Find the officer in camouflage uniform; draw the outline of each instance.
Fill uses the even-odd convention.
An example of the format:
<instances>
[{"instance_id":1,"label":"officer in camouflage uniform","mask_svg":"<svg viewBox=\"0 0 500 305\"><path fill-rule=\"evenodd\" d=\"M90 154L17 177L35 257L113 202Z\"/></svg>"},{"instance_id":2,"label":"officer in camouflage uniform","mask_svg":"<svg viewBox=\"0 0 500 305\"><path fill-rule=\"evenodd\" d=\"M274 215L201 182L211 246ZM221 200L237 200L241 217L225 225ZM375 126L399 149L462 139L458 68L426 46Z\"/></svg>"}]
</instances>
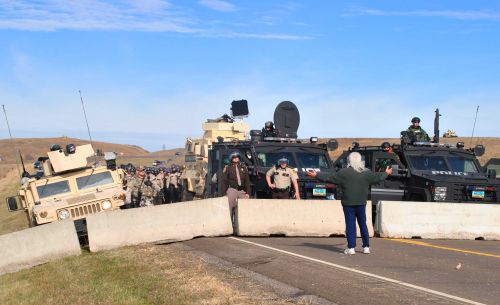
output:
<instances>
[{"instance_id":1,"label":"officer in camouflage uniform","mask_svg":"<svg viewBox=\"0 0 500 305\"><path fill-rule=\"evenodd\" d=\"M155 202L155 198L157 198L157 195L160 190L160 189L157 184L156 184L152 181L151 180L149 175L147 175L145 180L140 190L142 193L141 199L139 205L139 206L144 207L149 206L153 206Z\"/></svg>"},{"instance_id":2,"label":"officer in camouflage uniform","mask_svg":"<svg viewBox=\"0 0 500 305\"><path fill-rule=\"evenodd\" d=\"M233 221L234 213L235 209L237 205L237 199L242 198L248 199L251 191L250 180L248 170L245 165L240 163L240 152L238 151L230 153L229 158L232 164L225 166L223 171L221 179L221 185L220 196L225 196L227 195L229 203L230 210L230 214Z\"/></svg>"},{"instance_id":3,"label":"officer in camouflage uniform","mask_svg":"<svg viewBox=\"0 0 500 305\"><path fill-rule=\"evenodd\" d=\"M163 188L162 190L164 198L164 203L167 204L171 203L169 191L169 183L171 171L170 168L164 168L163 171L164 171L164 175L162 181Z\"/></svg>"},{"instance_id":4,"label":"officer in camouflage uniform","mask_svg":"<svg viewBox=\"0 0 500 305\"><path fill-rule=\"evenodd\" d=\"M123 190L127 191L126 192L126 193L125 205L122 207L126 209L135 207L132 198L132 187L136 178L136 168L130 165L128 165L125 170L126 174L123 181Z\"/></svg>"},{"instance_id":5,"label":"officer in camouflage uniform","mask_svg":"<svg viewBox=\"0 0 500 305\"><path fill-rule=\"evenodd\" d=\"M169 187L168 185L170 203L180 202L181 200L180 196L182 192L180 182L181 182L180 177L181 175L179 166L175 164L171 166L171 172L169 176Z\"/></svg>"},{"instance_id":6,"label":"officer in camouflage uniform","mask_svg":"<svg viewBox=\"0 0 500 305\"><path fill-rule=\"evenodd\" d=\"M154 198L156 194L159 190L151 181L149 175L148 176L142 166L138 168L137 173L135 179L131 180L129 186L131 194L131 200L134 207L138 207L151 206L153 205Z\"/></svg>"},{"instance_id":7,"label":"officer in camouflage uniform","mask_svg":"<svg viewBox=\"0 0 500 305\"><path fill-rule=\"evenodd\" d=\"M289 167L289 160L286 158L281 158L278 162L279 164L269 170L266 174L266 180L268 185L271 189L273 193L272 194L272 199L290 199L290 195L291 185L293 184L295 192L294 196L296 200L300 200L300 194L298 186L297 178L297 174L293 168ZM271 181L271 176L273 179L274 184Z\"/></svg>"},{"instance_id":8,"label":"officer in camouflage uniform","mask_svg":"<svg viewBox=\"0 0 500 305\"><path fill-rule=\"evenodd\" d=\"M408 134L412 143L415 142L429 142L430 138L424 129L420 127L420 118L416 117L415 117L411 119L412 124L407 130Z\"/></svg>"},{"instance_id":9,"label":"officer in camouflage uniform","mask_svg":"<svg viewBox=\"0 0 500 305\"><path fill-rule=\"evenodd\" d=\"M164 174L163 169L159 169L161 170L157 170L157 174L154 176L154 180L152 180L154 187L157 191L154 199L154 205L164 204L163 186Z\"/></svg>"}]
</instances>

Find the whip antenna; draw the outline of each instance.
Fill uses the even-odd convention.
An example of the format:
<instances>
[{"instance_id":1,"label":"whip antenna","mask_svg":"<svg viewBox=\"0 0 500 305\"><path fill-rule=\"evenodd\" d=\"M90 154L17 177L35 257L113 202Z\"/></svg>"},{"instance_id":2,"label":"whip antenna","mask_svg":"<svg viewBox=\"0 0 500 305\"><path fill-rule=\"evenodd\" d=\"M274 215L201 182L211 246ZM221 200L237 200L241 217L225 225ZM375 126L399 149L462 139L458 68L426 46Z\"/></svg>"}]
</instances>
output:
<instances>
[{"instance_id":1,"label":"whip antenna","mask_svg":"<svg viewBox=\"0 0 500 305\"><path fill-rule=\"evenodd\" d=\"M78 90L80 97L83 110L84 115L87 128L90 142L90 143L93 148L93 143L91 134L89 126L87 117L85 108L84 103L81 92L82 91Z\"/></svg>"},{"instance_id":2,"label":"whip antenna","mask_svg":"<svg viewBox=\"0 0 500 305\"><path fill-rule=\"evenodd\" d=\"M8 119L5 107L5 105L2 105L3 110L7 127L9 134L12 146L15 149L14 141L12 135ZM19 176L21 177L21 172L20 170L18 158L18 154L15 153L16 158L16 163ZM20 153L18 149L19 155Z\"/></svg>"},{"instance_id":3,"label":"whip antenna","mask_svg":"<svg viewBox=\"0 0 500 305\"><path fill-rule=\"evenodd\" d=\"M471 137L470 142L470 146L472 146L472 143L474 135L476 123L479 109L479 105L478 104L476 111L476 112L473 128Z\"/></svg>"}]
</instances>

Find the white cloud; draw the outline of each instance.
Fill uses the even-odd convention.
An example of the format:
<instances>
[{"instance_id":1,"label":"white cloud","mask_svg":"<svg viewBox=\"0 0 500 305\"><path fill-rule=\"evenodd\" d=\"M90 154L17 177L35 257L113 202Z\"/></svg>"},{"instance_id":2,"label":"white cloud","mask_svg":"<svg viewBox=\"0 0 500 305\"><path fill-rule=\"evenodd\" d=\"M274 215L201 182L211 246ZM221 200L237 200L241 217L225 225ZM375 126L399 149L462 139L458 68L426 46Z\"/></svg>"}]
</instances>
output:
<instances>
[{"instance_id":1,"label":"white cloud","mask_svg":"<svg viewBox=\"0 0 500 305\"><path fill-rule=\"evenodd\" d=\"M224 28L212 29L209 21L200 19L190 10L175 6L165 0L145 0L141 1L125 0L109 3L103 0L84 0L76 1L54 0L43 0L35 2L0 0L0 29L39 31L73 30L80 31L92 30L97 31L131 31L154 32L171 32L204 37L240 38L249 39L298 40L312 39L313 37L305 35L298 35L283 33L267 33L253 32L241 33L231 29L232 25L226 24ZM225 11L237 10L235 6L225 1L206 0L199 2L209 8Z\"/></svg>"},{"instance_id":2,"label":"white cloud","mask_svg":"<svg viewBox=\"0 0 500 305\"><path fill-rule=\"evenodd\" d=\"M400 11L392 11L375 9L367 8L354 8L347 13L343 16L364 15L374 16L415 17L440 17L452 19L465 20L500 20L500 12L497 12L485 10L422 10Z\"/></svg>"},{"instance_id":3,"label":"white cloud","mask_svg":"<svg viewBox=\"0 0 500 305\"><path fill-rule=\"evenodd\" d=\"M227 12L232 12L237 10L236 6L229 2L220 0L199 0L199 4L203 6L216 11Z\"/></svg>"}]
</instances>

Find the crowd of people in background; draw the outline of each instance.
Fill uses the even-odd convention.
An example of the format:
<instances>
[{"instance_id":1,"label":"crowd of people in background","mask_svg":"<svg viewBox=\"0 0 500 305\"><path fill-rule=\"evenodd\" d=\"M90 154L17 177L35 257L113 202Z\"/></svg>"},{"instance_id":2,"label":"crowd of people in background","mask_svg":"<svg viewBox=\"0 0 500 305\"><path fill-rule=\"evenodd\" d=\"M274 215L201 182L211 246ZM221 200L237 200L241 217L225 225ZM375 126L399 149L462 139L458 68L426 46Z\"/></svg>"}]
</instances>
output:
<instances>
[{"instance_id":1,"label":"crowd of people in background","mask_svg":"<svg viewBox=\"0 0 500 305\"><path fill-rule=\"evenodd\" d=\"M168 204L182 201L182 185L180 177L182 173L181 167L175 164L169 167L160 167L146 168L142 166L136 167L130 164L121 167L125 173L123 183L123 187L126 192L125 208L143 207L155 205Z\"/></svg>"}]
</instances>

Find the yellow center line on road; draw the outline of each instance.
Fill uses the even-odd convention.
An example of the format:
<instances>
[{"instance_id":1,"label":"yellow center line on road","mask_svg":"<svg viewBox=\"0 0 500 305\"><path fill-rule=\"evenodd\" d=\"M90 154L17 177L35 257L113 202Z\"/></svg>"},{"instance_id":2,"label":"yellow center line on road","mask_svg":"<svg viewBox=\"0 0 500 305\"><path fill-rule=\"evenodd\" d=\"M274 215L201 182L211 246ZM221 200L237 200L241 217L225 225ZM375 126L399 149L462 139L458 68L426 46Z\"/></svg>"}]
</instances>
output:
<instances>
[{"instance_id":1,"label":"yellow center line on road","mask_svg":"<svg viewBox=\"0 0 500 305\"><path fill-rule=\"evenodd\" d=\"M400 239L390 238L383 238L381 239L392 241L403 243L428 247L446 250L457 252L472 254L477 255L489 257L500 258L500 255L497 255L489 253L480 252L468 250L449 247L436 245L425 242L413 240Z\"/></svg>"}]
</instances>

